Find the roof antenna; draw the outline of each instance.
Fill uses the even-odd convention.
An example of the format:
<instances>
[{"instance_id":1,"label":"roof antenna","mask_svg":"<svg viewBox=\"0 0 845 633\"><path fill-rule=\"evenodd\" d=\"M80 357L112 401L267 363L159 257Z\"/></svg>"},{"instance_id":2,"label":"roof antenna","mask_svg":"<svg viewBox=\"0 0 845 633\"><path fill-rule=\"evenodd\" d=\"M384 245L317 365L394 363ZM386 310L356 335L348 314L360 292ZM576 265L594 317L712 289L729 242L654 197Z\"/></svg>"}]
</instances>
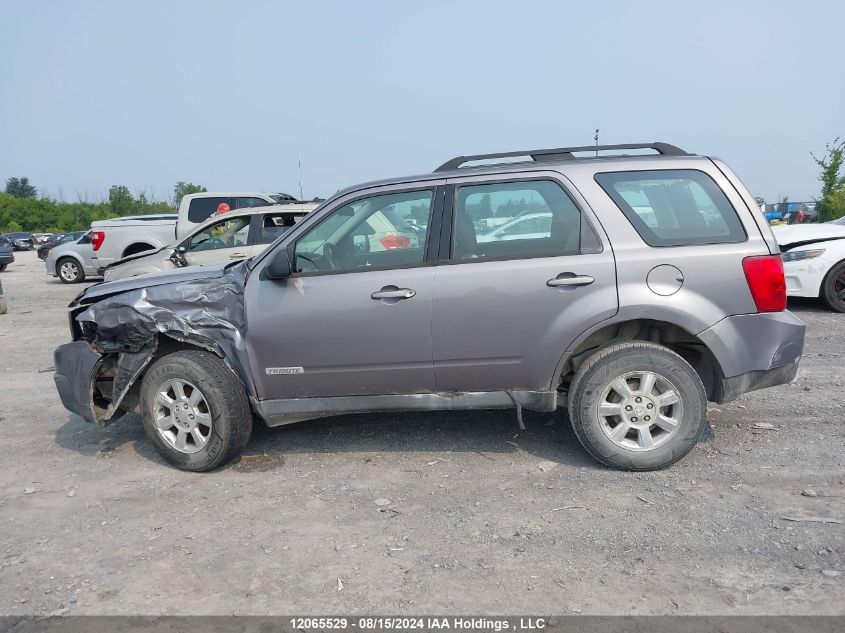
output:
<instances>
[{"instance_id":1,"label":"roof antenna","mask_svg":"<svg viewBox=\"0 0 845 633\"><path fill-rule=\"evenodd\" d=\"M301 157L299 153L298 154L298 159L299 181L299 194L300 192L299 200L303 200L302 177L301 161Z\"/></svg>"},{"instance_id":2,"label":"roof antenna","mask_svg":"<svg viewBox=\"0 0 845 633\"><path fill-rule=\"evenodd\" d=\"M596 147L595 153L596 159L598 156L598 149L599 133L600 129L596 129L594 138Z\"/></svg>"}]
</instances>

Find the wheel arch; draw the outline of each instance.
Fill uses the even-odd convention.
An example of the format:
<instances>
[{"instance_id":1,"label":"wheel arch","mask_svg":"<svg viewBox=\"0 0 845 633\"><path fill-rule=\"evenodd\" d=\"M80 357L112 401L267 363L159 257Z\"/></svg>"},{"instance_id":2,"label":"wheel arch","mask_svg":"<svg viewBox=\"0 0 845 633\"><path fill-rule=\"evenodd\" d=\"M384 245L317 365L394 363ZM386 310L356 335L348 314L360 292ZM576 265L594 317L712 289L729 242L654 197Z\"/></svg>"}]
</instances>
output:
<instances>
[{"instance_id":1,"label":"wheel arch","mask_svg":"<svg viewBox=\"0 0 845 633\"><path fill-rule=\"evenodd\" d=\"M582 333L565 352L558 363L551 384L557 387L558 391L567 391L574 374L583 361L598 350L623 341L644 341L660 344L677 353L690 364L702 380L708 400L716 401L719 395L720 381L723 375L721 365L713 352L702 339L678 324L659 319L642 317L615 321L611 323L604 322Z\"/></svg>"},{"instance_id":2,"label":"wheel arch","mask_svg":"<svg viewBox=\"0 0 845 633\"><path fill-rule=\"evenodd\" d=\"M150 241L138 241L125 246L120 257L123 258L143 252L155 250L162 247L159 245L155 245L150 243Z\"/></svg>"},{"instance_id":3,"label":"wheel arch","mask_svg":"<svg viewBox=\"0 0 845 633\"><path fill-rule=\"evenodd\" d=\"M845 254L843 254L843 257L837 261L831 264L830 266L823 276L819 286L818 293L819 298L822 299L824 298L826 286L834 270L839 266L845 263Z\"/></svg>"},{"instance_id":4,"label":"wheel arch","mask_svg":"<svg viewBox=\"0 0 845 633\"><path fill-rule=\"evenodd\" d=\"M238 365L230 362L218 347L211 345L204 345L199 342L175 338L165 332L155 338L155 352L144 362L144 366L135 376L132 383L116 406L121 410L136 413L140 413L140 387L147 369L161 358L179 351L205 351L214 354L223 360L229 368L243 383L247 393L252 401L255 394L253 381L250 376L245 376L243 371L238 371Z\"/></svg>"}]
</instances>

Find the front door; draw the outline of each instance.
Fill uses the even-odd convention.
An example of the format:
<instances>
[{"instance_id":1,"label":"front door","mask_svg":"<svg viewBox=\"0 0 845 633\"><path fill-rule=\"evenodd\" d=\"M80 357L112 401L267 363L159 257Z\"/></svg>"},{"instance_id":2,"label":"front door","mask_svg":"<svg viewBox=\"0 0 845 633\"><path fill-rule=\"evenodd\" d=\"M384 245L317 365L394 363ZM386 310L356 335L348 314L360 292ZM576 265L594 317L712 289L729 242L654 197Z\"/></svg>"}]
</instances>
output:
<instances>
[{"instance_id":1,"label":"front door","mask_svg":"<svg viewBox=\"0 0 845 633\"><path fill-rule=\"evenodd\" d=\"M439 391L546 390L557 387L550 384L555 368L570 343L587 328L615 314L618 306L614 257L557 179L550 177L519 181L453 180L449 190L454 189L451 219L444 217L444 226L451 227L450 251L437 269L432 324L436 385Z\"/></svg>"},{"instance_id":2,"label":"front door","mask_svg":"<svg viewBox=\"0 0 845 633\"><path fill-rule=\"evenodd\" d=\"M431 310L435 267L427 256L429 229L436 187L419 190L393 191L346 198L293 236L295 243L275 248L288 247L295 273L285 280L260 279L247 285L247 343L259 398L267 399L420 393L434 391L431 338Z\"/></svg>"},{"instance_id":3,"label":"front door","mask_svg":"<svg viewBox=\"0 0 845 633\"><path fill-rule=\"evenodd\" d=\"M247 258L252 254L249 243L250 215L225 217L219 221L208 226L184 241L183 245L186 249L184 256L189 265L202 265L211 263L226 262Z\"/></svg>"}]
</instances>

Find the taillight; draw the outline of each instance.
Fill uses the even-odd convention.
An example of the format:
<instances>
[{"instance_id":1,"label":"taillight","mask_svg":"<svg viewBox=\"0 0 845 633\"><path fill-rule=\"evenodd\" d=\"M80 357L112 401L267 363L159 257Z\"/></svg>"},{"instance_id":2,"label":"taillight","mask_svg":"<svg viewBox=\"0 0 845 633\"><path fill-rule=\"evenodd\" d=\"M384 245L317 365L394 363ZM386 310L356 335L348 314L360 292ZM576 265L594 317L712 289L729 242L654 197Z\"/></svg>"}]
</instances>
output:
<instances>
[{"instance_id":1,"label":"taillight","mask_svg":"<svg viewBox=\"0 0 845 633\"><path fill-rule=\"evenodd\" d=\"M772 312L784 310L786 306L786 286L782 259L780 255L746 257L743 261L743 268L747 282L758 312Z\"/></svg>"},{"instance_id":2,"label":"taillight","mask_svg":"<svg viewBox=\"0 0 845 633\"><path fill-rule=\"evenodd\" d=\"M105 234L103 231L92 231L91 237L93 249L96 253L104 242Z\"/></svg>"},{"instance_id":3,"label":"taillight","mask_svg":"<svg viewBox=\"0 0 845 633\"><path fill-rule=\"evenodd\" d=\"M410 240L408 237L401 235L391 234L380 238L380 242L386 250L406 249L410 247Z\"/></svg>"}]
</instances>

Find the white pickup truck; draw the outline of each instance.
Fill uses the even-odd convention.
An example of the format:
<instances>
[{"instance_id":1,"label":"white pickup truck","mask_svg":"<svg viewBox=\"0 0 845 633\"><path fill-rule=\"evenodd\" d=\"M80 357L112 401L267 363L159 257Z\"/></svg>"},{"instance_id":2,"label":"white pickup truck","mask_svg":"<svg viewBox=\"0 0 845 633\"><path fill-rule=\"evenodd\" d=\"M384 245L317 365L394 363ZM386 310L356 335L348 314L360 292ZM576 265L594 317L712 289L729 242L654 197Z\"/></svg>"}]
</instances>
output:
<instances>
[{"instance_id":1,"label":"white pickup truck","mask_svg":"<svg viewBox=\"0 0 845 633\"><path fill-rule=\"evenodd\" d=\"M125 257L146 251L156 250L173 243L214 214L223 202L232 210L277 204L299 208L300 203L287 194L252 192L204 192L186 195L182 198L177 214L161 214L121 217L92 223L93 264L101 271L110 264Z\"/></svg>"}]
</instances>

